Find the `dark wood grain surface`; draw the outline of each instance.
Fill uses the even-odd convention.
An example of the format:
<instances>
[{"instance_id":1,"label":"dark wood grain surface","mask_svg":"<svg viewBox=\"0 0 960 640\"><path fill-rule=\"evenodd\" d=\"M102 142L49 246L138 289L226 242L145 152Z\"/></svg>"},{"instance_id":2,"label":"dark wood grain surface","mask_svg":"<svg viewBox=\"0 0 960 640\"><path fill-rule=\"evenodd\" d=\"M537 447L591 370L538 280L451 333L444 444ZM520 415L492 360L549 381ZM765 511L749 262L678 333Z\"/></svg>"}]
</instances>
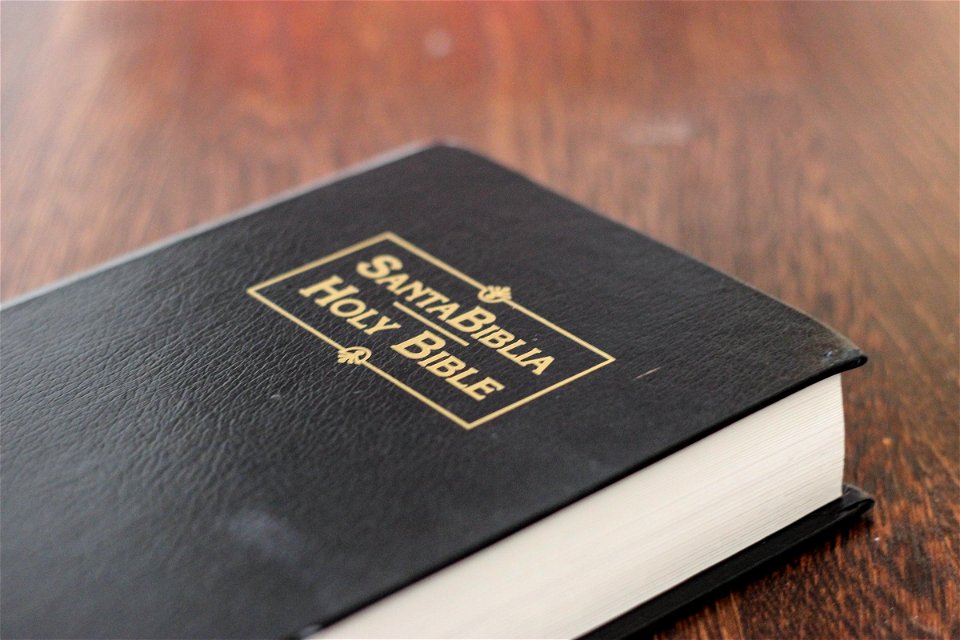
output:
<instances>
[{"instance_id":1,"label":"dark wood grain surface","mask_svg":"<svg viewBox=\"0 0 960 640\"><path fill-rule=\"evenodd\" d=\"M879 502L870 520L803 553L791 562L663 630L663 637L960 637L958 342L958 174L958 4L938 4L149 4L28 4L2 3L2 175L2 299L12 297L406 142L453 136L585 204L720 268L824 320L858 342L873 360L845 378L848 425L846 478L874 494Z\"/></svg>"}]
</instances>

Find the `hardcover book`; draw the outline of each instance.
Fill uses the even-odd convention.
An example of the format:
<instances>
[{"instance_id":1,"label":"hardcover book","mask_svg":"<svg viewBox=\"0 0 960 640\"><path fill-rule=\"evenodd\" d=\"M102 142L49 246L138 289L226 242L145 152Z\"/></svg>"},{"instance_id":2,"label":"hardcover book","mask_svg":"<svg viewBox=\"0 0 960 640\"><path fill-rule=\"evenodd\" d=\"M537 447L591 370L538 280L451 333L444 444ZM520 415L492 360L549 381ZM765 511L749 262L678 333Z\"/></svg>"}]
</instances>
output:
<instances>
[{"instance_id":1,"label":"hardcover book","mask_svg":"<svg viewBox=\"0 0 960 640\"><path fill-rule=\"evenodd\" d=\"M869 507L869 498L842 483L844 425L840 373L866 361L852 342L800 312L463 149L441 145L399 153L5 305L0 316L0 608L0 630L5 637L615 637L646 629Z\"/></svg>"}]
</instances>

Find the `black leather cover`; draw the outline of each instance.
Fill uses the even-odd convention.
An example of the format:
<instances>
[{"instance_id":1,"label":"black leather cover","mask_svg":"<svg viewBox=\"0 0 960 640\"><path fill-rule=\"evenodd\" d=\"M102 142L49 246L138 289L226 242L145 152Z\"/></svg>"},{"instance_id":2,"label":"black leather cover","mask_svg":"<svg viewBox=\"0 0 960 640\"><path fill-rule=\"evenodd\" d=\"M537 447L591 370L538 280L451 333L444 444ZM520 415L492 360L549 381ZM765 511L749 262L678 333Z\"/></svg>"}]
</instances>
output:
<instances>
[{"instance_id":1,"label":"black leather cover","mask_svg":"<svg viewBox=\"0 0 960 640\"><path fill-rule=\"evenodd\" d=\"M336 620L808 384L865 361L855 345L800 312L464 150L439 145L308 191L4 307L0 324L2 516L0 520L0 628L4 637L274 637ZM382 255L393 255L409 275L460 306L444 310L399 296L400 281L379 282L357 272L359 261L375 276ZM390 347L432 330L418 316L448 331L445 349L472 375L452 381L456 361L434 369ZM523 342L507 356L447 323L477 305L497 316L496 324ZM355 303L321 305L323 281L334 274L358 290ZM365 333L383 316L401 327Z\"/></svg>"}]
</instances>

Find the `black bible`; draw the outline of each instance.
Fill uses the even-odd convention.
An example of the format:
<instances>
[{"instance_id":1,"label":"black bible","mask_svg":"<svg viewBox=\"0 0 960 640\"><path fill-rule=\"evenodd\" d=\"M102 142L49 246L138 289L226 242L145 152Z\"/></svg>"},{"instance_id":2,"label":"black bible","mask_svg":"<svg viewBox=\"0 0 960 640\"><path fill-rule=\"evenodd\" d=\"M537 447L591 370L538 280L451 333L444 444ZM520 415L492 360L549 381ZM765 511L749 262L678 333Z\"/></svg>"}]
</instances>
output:
<instances>
[{"instance_id":1,"label":"black bible","mask_svg":"<svg viewBox=\"0 0 960 640\"><path fill-rule=\"evenodd\" d=\"M866 361L852 342L805 315L668 247L613 223L499 165L460 148L438 145L399 152L5 305L0 320L0 631L4 637L123 638L194 637L616 637L647 630L870 507L871 499L843 482L844 426L840 373Z\"/></svg>"}]
</instances>

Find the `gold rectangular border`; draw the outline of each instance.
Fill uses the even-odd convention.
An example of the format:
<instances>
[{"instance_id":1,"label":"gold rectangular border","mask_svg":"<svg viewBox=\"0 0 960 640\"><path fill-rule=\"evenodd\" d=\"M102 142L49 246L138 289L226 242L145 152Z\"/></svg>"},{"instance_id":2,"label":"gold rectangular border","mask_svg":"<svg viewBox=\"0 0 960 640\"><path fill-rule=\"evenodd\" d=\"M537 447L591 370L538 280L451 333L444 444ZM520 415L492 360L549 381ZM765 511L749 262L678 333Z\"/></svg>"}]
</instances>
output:
<instances>
[{"instance_id":1,"label":"gold rectangular border","mask_svg":"<svg viewBox=\"0 0 960 640\"><path fill-rule=\"evenodd\" d=\"M344 347L315 328L260 294L259 290L382 241L388 240L474 287L483 291L485 285L454 268L392 232L387 231L347 247L332 254L249 287L246 293L340 351ZM514 301L502 302L593 352L606 359L602 362L476 420L468 422L369 362L363 362L362 365L394 384L467 430L474 428L599 369L614 361L614 357L545 319Z\"/></svg>"}]
</instances>

